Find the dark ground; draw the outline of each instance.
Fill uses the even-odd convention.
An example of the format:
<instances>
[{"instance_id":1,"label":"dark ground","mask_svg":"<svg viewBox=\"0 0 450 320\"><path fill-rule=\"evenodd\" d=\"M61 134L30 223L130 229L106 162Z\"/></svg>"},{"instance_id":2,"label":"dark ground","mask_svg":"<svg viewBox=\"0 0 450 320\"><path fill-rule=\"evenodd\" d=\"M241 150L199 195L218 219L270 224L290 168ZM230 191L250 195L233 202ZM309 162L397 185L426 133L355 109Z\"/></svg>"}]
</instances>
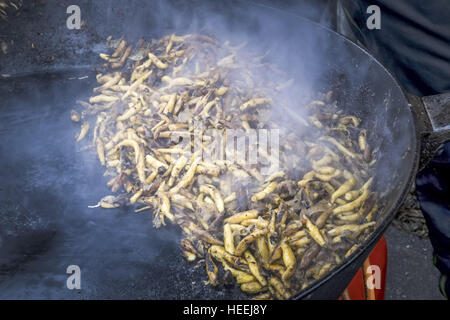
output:
<instances>
[{"instance_id":1,"label":"dark ground","mask_svg":"<svg viewBox=\"0 0 450 320\"><path fill-rule=\"evenodd\" d=\"M430 242L427 238L423 239L399 229L395 225L390 226L385 234L388 246L388 262L386 292L385 300L429 300L444 299L438 288L439 272L432 263L432 248Z\"/></svg>"},{"instance_id":2,"label":"dark ground","mask_svg":"<svg viewBox=\"0 0 450 320\"><path fill-rule=\"evenodd\" d=\"M427 300L444 299L438 288L440 273L434 266L432 262L433 249L428 238L428 230L422 213L414 193L413 187L399 211L393 223L387 230L385 234L388 248L387 279L385 300Z\"/></svg>"}]
</instances>

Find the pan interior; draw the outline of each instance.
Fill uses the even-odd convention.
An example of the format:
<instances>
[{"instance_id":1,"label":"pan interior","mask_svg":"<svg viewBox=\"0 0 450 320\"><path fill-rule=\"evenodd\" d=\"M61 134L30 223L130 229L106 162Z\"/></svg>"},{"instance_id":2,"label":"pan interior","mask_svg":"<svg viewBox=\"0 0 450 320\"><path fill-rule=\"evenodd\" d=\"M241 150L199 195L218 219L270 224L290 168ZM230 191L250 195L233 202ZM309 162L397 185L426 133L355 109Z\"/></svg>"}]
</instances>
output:
<instances>
[{"instance_id":1,"label":"pan interior","mask_svg":"<svg viewBox=\"0 0 450 320\"><path fill-rule=\"evenodd\" d=\"M202 266L195 268L185 262L178 250L179 233L173 228L153 229L151 220L147 213L135 214L128 208L107 211L86 209L110 192L105 186L106 180L93 153L77 150L74 140L78 127L70 122L70 111L78 100L86 100L95 84L95 72L87 70L74 71L81 62L94 65L98 64L97 55L103 48L101 40L62 65L37 73L40 66L28 66L32 74L0 81L0 94L3 98L0 121L0 152L1 156L0 217L0 298L74 298L221 299L246 299L237 288L214 289L203 284L206 277ZM376 167L376 186L381 195L384 219L389 219L410 179L415 164L416 140L412 116L402 92L388 72L365 52L337 35L296 17L244 2L239 2L234 6L195 4L191 8L176 1L169 5L156 2L138 10L138 4L132 1L124 3L98 1L86 6L87 18L97 16L102 23L87 30L103 40L110 34L142 36L149 39L173 32L204 32L237 42L248 40L251 46L271 50L271 59L304 83L302 90L334 90L338 103L343 109L360 117L373 135L370 141L379 151L380 157ZM67 290L66 285L68 265L79 265L82 271L82 290ZM75 46L82 42L83 34L70 34L62 28L59 37L72 39ZM122 33L114 22L114 11L124 12ZM54 71L63 68L67 71Z\"/></svg>"}]
</instances>

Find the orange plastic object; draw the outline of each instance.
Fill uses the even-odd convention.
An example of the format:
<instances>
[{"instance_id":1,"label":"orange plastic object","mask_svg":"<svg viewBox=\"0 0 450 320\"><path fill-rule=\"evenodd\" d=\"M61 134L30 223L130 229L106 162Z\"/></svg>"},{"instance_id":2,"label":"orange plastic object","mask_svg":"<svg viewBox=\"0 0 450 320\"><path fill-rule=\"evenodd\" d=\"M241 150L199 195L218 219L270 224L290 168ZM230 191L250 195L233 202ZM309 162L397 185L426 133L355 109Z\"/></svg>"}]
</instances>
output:
<instances>
[{"instance_id":1,"label":"orange plastic object","mask_svg":"<svg viewBox=\"0 0 450 320\"><path fill-rule=\"evenodd\" d=\"M362 268L359 269L357 273L343 293L340 299L345 300L383 300L385 293L386 274L387 264L387 247L384 235L377 244L364 263ZM380 286L367 285L367 282L371 283L373 274L370 269L369 266L375 266L380 271L378 276L380 277L379 282Z\"/></svg>"}]
</instances>

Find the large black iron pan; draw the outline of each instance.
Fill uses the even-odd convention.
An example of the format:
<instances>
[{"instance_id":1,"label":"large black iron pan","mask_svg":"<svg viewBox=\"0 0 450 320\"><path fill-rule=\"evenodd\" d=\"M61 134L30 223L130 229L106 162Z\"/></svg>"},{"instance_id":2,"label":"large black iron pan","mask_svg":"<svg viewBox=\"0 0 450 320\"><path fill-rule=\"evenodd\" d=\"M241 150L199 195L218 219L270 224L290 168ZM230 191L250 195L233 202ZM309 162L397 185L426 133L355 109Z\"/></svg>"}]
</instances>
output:
<instances>
[{"instance_id":1,"label":"large black iron pan","mask_svg":"<svg viewBox=\"0 0 450 320\"><path fill-rule=\"evenodd\" d=\"M419 163L419 134L414 115L404 93L390 73L368 53L353 43L333 32L296 16L249 2L223 1L205 2L191 1L79 1L83 26L81 30L69 30L66 26L66 9L74 1L27 1L20 12L1 24L0 40L8 44L8 53L0 56L0 73L12 75L0 82L0 298L60 298L233 299L247 298L236 289L215 289L203 284L205 277L203 267L193 269L179 254L177 240L180 235L176 229L153 230L148 214L135 214L128 208L111 211L91 210L86 208L108 192L100 168L94 159L82 152L77 152L73 137L78 129L70 123L69 113L76 100L88 97L94 84L98 55L103 49L104 40L108 35L150 39L170 33L205 32L240 40L247 38L252 43L272 48L272 56L289 72L302 79L305 86L318 90L333 89L340 106L360 117L373 135L370 142L379 149L380 158L377 164L376 186L382 197L382 220L368 241L359 250L337 269L295 298L334 299L339 296L391 221L411 186ZM81 269L81 290L67 290L66 285L68 265L78 265Z\"/></svg>"}]
</instances>

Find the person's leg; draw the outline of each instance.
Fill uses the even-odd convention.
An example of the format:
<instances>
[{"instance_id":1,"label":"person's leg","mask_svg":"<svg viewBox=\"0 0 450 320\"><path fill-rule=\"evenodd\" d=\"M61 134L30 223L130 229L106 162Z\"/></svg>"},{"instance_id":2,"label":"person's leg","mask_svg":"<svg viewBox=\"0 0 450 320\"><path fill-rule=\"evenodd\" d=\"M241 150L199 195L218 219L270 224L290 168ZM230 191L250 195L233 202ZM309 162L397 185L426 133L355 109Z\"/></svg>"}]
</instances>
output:
<instances>
[{"instance_id":1,"label":"person's leg","mask_svg":"<svg viewBox=\"0 0 450 320\"><path fill-rule=\"evenodd\" d=\"M429 237L434 249L434 262L436 266L440 271L442 275L440 285L441 290L448 299L450 281L447 279L450 274L450 141L444 145L440 147L433 160L425 169L418 173L416 180L416 192L422 210L426 219L429 230Z\"/></svg>"}]
</instances>

